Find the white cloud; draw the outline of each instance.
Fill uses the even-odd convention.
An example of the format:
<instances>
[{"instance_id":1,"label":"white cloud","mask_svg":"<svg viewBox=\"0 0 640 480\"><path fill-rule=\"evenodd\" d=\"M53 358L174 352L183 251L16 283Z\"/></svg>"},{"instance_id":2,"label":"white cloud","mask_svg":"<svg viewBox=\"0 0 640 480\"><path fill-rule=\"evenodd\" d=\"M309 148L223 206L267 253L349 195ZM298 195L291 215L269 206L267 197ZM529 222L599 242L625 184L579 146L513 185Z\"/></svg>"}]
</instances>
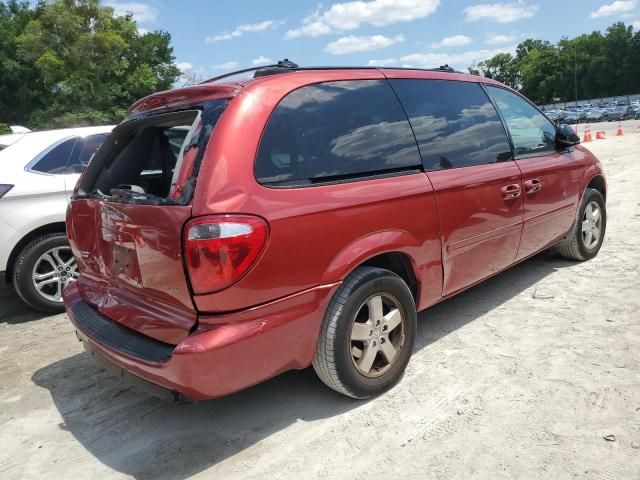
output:
<instances>
[{"instance_id":1,"label":"white cloud","mask_svg":"<svg viewBox=\"0 0 640 480\"><path fill-rule=\"evenodd\" d=\"M252 64L255 66L270 64L274 63L272 59L267 57L261 56L258 57L252 60Z\"/></svg>"},{"instance_id":2,"label":"white cloud","mask_svg":"<svg viewBox=\"0 0 640 480\"><path fill-rule=\"evenodd\" d=\"M183 73L193 69L193 65L191 63L187 62L176 62L176 67Z\"/></svg>"},{"instance_id":3,"label":"white cloud","mask_svg":"<svg viewBox=\"0 0 640 480\"><path fill-rule=\"evenodd\" d=\"M446 37L439 42L433 43L431 45L432 48L449 47L457 47L466 45L470 44L473 40L469 37L464 35L453 35L455 36Z\"/></svg>"},{"instance_id":4,"label":"white cloud","mask_svg":"<svg viewBox=\"0 0 640 480\"><path fill-rule=\"evenodd\" d=\"M615 15L624 13L633 10L636 4L636 0L617 0L610 4L605 4L601 6L595 11L590 14L590 18L597 18Z\"/></svg>"},{"instance_id":5,"label":"white cloud","mask_svg":"<svg viewBox=\"0 0 640 480\"><path fill-rule=\"evenodd\" d=\"M113 8L116 16L124 16L130 13L136 21L141 23L152 22L156 21L158 10L153 6L145 3L137 2L120 2L111 0L104 2L104 5Z\"/></svg>"},{"instance_id":6,"label":"white cloud","mask_svg":"<svg viewBox=\"0 0 640 480\"><path fill-rule=\"evenodd\" d=\"M137 31L140 36L147 35L145 34L149 33L149 29L142 27L137 27Z\"/></svg>"},{"instance_id":7,"label":"white cloud","mask_svg":"<svg viewBox=\"0 0 640 480\"><path fill-rule=\"evenodd\" d=\"M489 45L494 45L513 42L516 38L516 35L505 35L501 34L489 33L485 43Z\"/></svg>"},{"instance_id":8,"label":"white cloud","mask_svg":"<svg viewBox=\"0 0 640 480\"><path fill-rule=\"evenodd\" d=\"M393 37L387 37L382 35L364 36L357 36L351 35L337 39L336 41L330 43L325 47L324 51L334 55L342 55L351 53L375 50L388 47L394 44L404 42L404 36L400 34Z\"/></svg>"},{"instance_id":9,"label":"white cloud","mask_svg":"<svg viewBox=\"0 0 640 480\"><path fill-rule=\"evenodd\" d=\"M283 21L269 20L264 21L252 24L245 24L236 26L234 30L215 35L208 35L205 40L208 43L212 43L229 40L242 36L245 32L259 32L274 28L284 23Z\"/></svg>"},{"instance_id":10,"label":"white cloud","mask_svg":"<svg viewBox=\"0 0 640 480\"><path fill-rule=\"evenodd\" d=\"M525 18L532 17L537 11L539 7L536 5L528 5L522 1L515 3L505 3L483 4L474 5L467 7L464 11L466 15L465 21L472 22L480 20L486 20L495 21L499 23L507 23L519 20Z\"/></svg>"},{"instance_id":11,"label":"white cloud","mask_svg":"<svg viewBox=\"0 0 640 480\"><path fill-rule=\"evenodd\" d=\"M303 19L303 24L298 28L287 31L285 38L296 38L302 36L309 36L314 37L334 32L340 32L359 28L361 24L366 23L379 27L398 22L406 22L426 17L435 11L441 0L373 0L367 1L359 0L340 3L336 3L327 9L320 7L312 14Z\"/></svg>"},{"instance_id":12,"label":"white cloud","mask_svg":"<svg viewBox=\"0 0 640 480\"><path fill-rule=\"evenodd\" d=\"M636 21L632 22L632 25L635 30L640 31L640 20L638 21Z\"/></svg>"},{"instance_id":13,"label":"white cloud","mask_svg":"<svg viewBox=\"0 0 640 480\"><path fill-rule=\"evenodd\" d=\"M514 44L509 46L491 49L483 49L467 51L459 53L432 52L408 54L399 58L373 59L368 61L368 66L380 67L393 66L399 65L403 68L436 68L446 64L458 70L462 70L470 65L490 58L499 53L515 53L516 47Z\"/></svg>"},{"instance_id":14,"label":"white cloud","mask_svg":"<svg viewBox=\"0 0 640 480\"><path fill-rule=\"evenodd\" d=\"M456 69L461 70L472 64L488 59L499 53L509 52L514 54L516 46L512 45L507 47L492 49L484 49L468 51L460 53L415 53L403 56L399 59L405 63L421 68L435 68L446 64Z\"/></svg>"},{"instance_id":15,"label":"white cloud","mask_svg":"<svg viewBox=\"0 0 640 480\"><path fill-rule=\"evenodd\" d=\"M235 68L239 65L237 61L229 61L227 62L226 62L214 65L211 68L215 70L229 70Z\"/></svg>"},{"instance_id":16,"label":"white cloud","mask_svg":"<svg viewBox=\"0 0 640 480\"><path fill-rule=\"evenodd\" d=\"M379 67L395 66L398 62L396 58L388 58L384 59L372 59L368 61L368 66Z\"/></svg>"}]
</instances>

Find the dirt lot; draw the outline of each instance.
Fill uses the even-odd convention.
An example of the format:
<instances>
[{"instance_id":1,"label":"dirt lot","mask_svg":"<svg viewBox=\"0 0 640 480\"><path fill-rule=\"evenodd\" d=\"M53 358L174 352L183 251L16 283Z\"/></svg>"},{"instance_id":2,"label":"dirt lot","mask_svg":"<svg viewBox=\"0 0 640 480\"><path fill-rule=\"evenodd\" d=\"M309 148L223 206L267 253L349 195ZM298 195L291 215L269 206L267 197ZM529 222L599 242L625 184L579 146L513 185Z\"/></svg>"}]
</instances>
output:
<instances>
[{"instance_id":1,"label":"dirt lot","mask_svg":"<svg viewBox=\"0 0 640 480\"><path fill-rule=\"evenodd\" d=\"M586 144L604 161L609 183L607 238L599 257L586 263L569 262L545 253L525 262L471 290L421 314L415 352L403 381L389 393L368 402L357 402L335 394L320 383L311 370L290 373L225 399L186 405L165 404L125 386L98 369L81 348L65 315L42 318L23 307L10 290L0 291L0 477L4 479L59 478L332 478L529 478L639 479L640 471L640 133L634 133L639 121L625 122L625 137L612 137L617 124L606 124L607 140Z\"/></svg>"}]
</instances>

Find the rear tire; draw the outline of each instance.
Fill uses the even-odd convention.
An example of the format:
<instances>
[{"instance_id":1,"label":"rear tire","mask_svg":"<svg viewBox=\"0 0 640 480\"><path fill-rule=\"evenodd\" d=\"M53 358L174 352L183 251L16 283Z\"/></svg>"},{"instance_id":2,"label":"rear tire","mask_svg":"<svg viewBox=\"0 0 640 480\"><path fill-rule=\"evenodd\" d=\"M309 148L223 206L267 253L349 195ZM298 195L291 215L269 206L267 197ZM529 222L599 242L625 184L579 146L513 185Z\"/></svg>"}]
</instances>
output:
<instances>
[{"instance_id":1,"label":"rear tire","mask_svg":"<svg viewBox=\"0 0 640 480\"><path fill-rule=\"evenodd\" d=\"M340 393L354 398L365 399L380 394L395 385L402 376L412 353L417 329L417 316L415 302L408 286L399 276L387 270L370 267L360 267L348 276L334 295L326 311L317 345L313 366L318 376L326 385Z\"/></svg>"},{"instance_id":2,"label":"rear tire","mask_svg":"<svg viewBox=\"0 0 640 480\"><path fill-rule=\"evenodd\" d=\"M67 284L77 278L77 268L70 251L68 240L64 233L52 233L39 236L26 245L16 258L13 269L13 285L20 298L32 308L45 313L60 313L64 311L64 306L61 300L55 300ZM42 280L36 280L35 275L39 275ZM40 291L35 287L37 282L40 286Z\"/></svg>"},{"instance_id":3,"label":"rear tire","mask_svg":"<svg viewBox=\"0 0 640 480\"><path fill-rule=\"evenodd\" d=\"M569 259L582 261L590 259L597 255L601 247L605 235L607 218L605 201L601 194L598 190L587 188L583 197L572 232L559 246L558 250L562 256ZM597 212L598 220L594 220Z\"/></svg>"}]
</instances>

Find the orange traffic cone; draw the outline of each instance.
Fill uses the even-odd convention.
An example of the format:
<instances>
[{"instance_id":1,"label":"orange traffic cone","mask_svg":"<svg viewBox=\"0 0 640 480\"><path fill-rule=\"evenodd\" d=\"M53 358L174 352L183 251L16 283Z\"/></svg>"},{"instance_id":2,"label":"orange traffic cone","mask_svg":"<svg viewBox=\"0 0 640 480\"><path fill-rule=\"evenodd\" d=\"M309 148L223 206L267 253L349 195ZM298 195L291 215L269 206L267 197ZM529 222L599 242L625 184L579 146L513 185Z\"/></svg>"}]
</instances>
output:
<instances>
[{"instance_id":1,"label":"orange traffic cone","mask_svg":"<svg viewBox=\"0 0 640 480\"><path fill-rule=\"evenodd\" d=\"M621 121L619 121L619 123L617 131L616 136L623 136L624 134L621 124Z\"/></svg>"},{"instance_id":2,"label":"orange traffic cone","mask_svg":"<svg viewBox=\"0 0 640 480\"><path fill-rule=\"evenodd\" d=\"M605 135L605 131L597 131L596 134L596 138L597 140L606 139Z\"/></svg>"},{"instance_id":3,"label":"orange traffic cone","mask_svg":"<svg viewBox=\"0 0 640 480\"><path fill-rule=\"evenodd\" d=\"M590 125L586 123L585 127L583 139L583 142L591 142L592 140L592 138L590 130Z\"/></svg>"}]
</instances>

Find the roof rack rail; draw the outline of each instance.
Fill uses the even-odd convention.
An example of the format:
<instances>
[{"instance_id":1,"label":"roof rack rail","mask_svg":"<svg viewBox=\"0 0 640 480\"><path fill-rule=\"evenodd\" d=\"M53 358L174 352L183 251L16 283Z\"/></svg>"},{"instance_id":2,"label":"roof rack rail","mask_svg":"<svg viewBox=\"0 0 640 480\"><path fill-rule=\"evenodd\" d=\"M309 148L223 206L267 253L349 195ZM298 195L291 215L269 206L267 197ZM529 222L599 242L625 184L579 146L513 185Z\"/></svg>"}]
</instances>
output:
<instances>
[{"instance_id":1,"label":"roof rack rail","mask_svg":"<svg viewBox=\"0 0 640 480\"><path fill-rule=\"evenodd\" d=\"M454 69L447 64L434 68L423 68L401 67L392 67L370 66L318 66L300 67L293 69L298 71L315 70L337 70L352 69L377 70L381 69L404 70L434 71L438 71L452 73L464 73Z\"/></svg>"},{"instance_id":2,"label":"roof rack rail","mask_svg":"<svg viewBox=\"0 0 640 480\"><path fill-rule=\"evenodd\" d=\"M297 64L285 58L285 59L279 61L275 64L258 66L239 70L220 75L200 82L202 84L214 82L226 78L248 72L255 72L253 77L257 77L269 75L277 73L282 73L285 71L295 70L299 68Z\"/></svg>"},{"instance_id":3,"label":"roof rack rail","mask_svg":"<svg viewBox=\"0 0 640 480\"><path fill-rule=\"evenodd\" d=\"M239 70L231 72L205 80L201 84L209 83L244 73L250 72L254 72L253 78L256 78L281 73L296 71L321 70L367 69L376 70L381 68L405 70L437 71L451 73L464 73L455 70L447 64L434 68L417 68L395 67L359 66L317 66L301 67L286 58L275 64L260 66Z\"/></svg>"}]
</instances>

